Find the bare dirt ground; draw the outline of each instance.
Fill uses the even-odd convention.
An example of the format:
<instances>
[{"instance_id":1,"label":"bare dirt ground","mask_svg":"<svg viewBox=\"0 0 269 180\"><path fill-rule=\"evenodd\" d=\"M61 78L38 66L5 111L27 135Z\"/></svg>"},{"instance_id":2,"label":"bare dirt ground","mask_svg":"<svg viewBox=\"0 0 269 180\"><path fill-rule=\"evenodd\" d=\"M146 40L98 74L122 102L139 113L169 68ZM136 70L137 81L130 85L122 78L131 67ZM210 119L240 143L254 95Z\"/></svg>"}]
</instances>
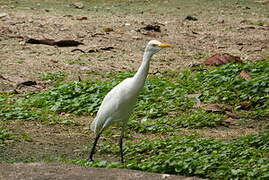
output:
<instances>
[{"instance_id":1,"label":"bare dirt ground","mask_svg":"<svg viewBox=\"0 0 269 180\"><path fill-rule=\"evenodd\" d=\"M75 8L67 1L61 1L56 3L52 1L38 2L34 1L13 3L6 1L1 2L1 12L9 14L1 19L1 27L0 31L1 45L1 76L11 81L7 82L2 77L1 82L14 84L26 80L40 80L40 75L44 72L63 71L68 73L68 78L76 80L79 75L83 78L89 78L93 72L105 72L131 70L136 70L139 65L145 43L151 39L157 39L171 44L175 47L165 53L160 53L151 64L151 72L157 72L173 71L204 59L218 52L227 52L239 56L245 60L265 59L268 55L269 42L268 33L268 5L248 3L244 5L229 3L218 3L215 8L212 4L198 4L194 2L184 3L173 1L120 1L105 3L85 3L82 9ZM109 51L101 51L97 53L84 53L77 51L71 52L77 47L66 47L62 48L53 46L28 44L24 42L29 38L62 40L67 39L77 40L85 43L77 48L85 50L107 47L115 48ZM149 24L156 24L160 26L161 32L138 31ZM184 20L187 15L191 15L197 18L197 21Z\"/></svg>"},{"instance_id":2,"label":"bare dirt ground","mask_svg":"<svg viewBox=\"0 0 269 180\"><path fill-rule=\"evenodd\" d=\"M225 52L238 56L244 60L269 59L269 5L257 3L250 1L243 2L225 1L210 2L204 1L178 1L174 0L160 1L155 0L147 1L140 0L136 1L82 1L83 7L74 6L72 1L54 1L50 0L42 1L33 0L29 1L6 1L0 0L0 90L4 92L15 88L18 83L29 80L38 82L36 87L18 89L18 91L39 90L49 88L52 84L42 79L42 74L47 73L63 72L67 74L64 80L93 79L101 79L103 73L117 71L136 70L140 63L144 47L148 40L155 39L172 44L173 48L155 56L151 64L150 73L164 73L172 71L177 71L194 63L200 62L216 53ZM89 140L94 135L88 132L88 124L93 117L76 117L79 125L75 126L55 125L49 125L38 122L12 121L7 123L2 121L3 126L18 132L19 136L30 134L30 137L25 137L18 143L11 142L6 147L0 149L0 161L15 162L29 160L37 161L50 156L54 157L63 156L81 158L87 158ZM226 128L197 132L196 133L212 136L218 136L232 137L252 133L259 129L247 128L241 129L226 129ZM63 40L74 40L84 43L76 47L62 47L25 43L29 38ZM43 168L44 164L39 164L35 166L19 164L12 166L4 163L3 167L9 172L17 168L16 172L23 171L28 168L25 172L34 172ZM67 175L63 168L71 169L76 166L60 164L58 171L66 176L57 179L66 179ZM160 26L160 32L143 30L148 25ZM90 173L94 170L76 167L81 174ZM100 49L99 52L84 53L76 49L84 51ZM184 19L189 15L196 17L196 21ZM114 47L110 50L100 50L108 47ZM9 179L17 179L14 175ZM54 165L46 166L53 169ZM161 176L156 175L156 180ZM35 173L34 177L40 177ZM116 157L105 157L111 159ZM99 177L104 177L101 173ZM118 179L113 175L113 179Z\"/></svg>"},{"instance_id":3,"label":"bare dirt ground","mask_svg":"<svg viewBox=\"0 0 269 180\"><path fill-rule=\"evenodd\" d=\"M18 163L14 164L0 164L0 178L3 179L15 180L19 179L28 180L36 179L41 180L46 180L50 179L57 180L87 180L91 179L102 180L136 180L140 179L147 180L160 180L164 179L169 180L200 180L200 178L193 177L189 177L177 176L166 174L142 173L139 171L119 169L90 168L85 168L80 166L64 164L56 163L47 163L49 164L41 163Z\"/></svg>"}]
</instances>

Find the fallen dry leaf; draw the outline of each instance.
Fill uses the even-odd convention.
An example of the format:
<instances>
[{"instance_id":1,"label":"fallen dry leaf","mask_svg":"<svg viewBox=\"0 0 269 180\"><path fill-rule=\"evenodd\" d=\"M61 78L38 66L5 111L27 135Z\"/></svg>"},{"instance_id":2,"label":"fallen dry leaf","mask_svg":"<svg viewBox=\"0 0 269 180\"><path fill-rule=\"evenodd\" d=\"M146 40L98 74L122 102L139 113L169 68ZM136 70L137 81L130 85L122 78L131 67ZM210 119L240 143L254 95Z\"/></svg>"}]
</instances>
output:
<instances>
[{"instance_id":1,"label":"fallen dry leaf","mask_svg":"<svg viewBox=\"0 0 269 180\"><path fill-rule=\"evenodd\" d=\"M225 111L225 114L230 117L234 119L236 119L241 118L236 114L234 113L229 111Z\"/></svg>"},{"instance_id":2,"label":"fallen dry leaf","mask_svg":"<svg viewBox=\"0 0 269 180\"><path fill-rule=\"evenodd\" d=\"M69 5L79 9L83 9L84 8L84 4L80 2L75 2Z\"/></svg>"},{"instance_id":3,"label":"fallen dry leaf","mask_svg":"<svg viewBox=\"0 0 269 180\"><path fill-rule=\"evenodd\" d=\"M235 120L233 118L229 117L229 118L222 121L223 123L230 124L235 124Z\"/></svg>"},{"instance_id":4,"label":"fallen dry leaf","mask_svg":"<svg viewBox=\"0 0 269 180\"><path fill-rule=\"evenodd\" d=\"M242 62L239 57L234 56L227 53L218 53L212 56L204 62L200 63L204 65L213 65L217 66L225 64L232 62Z\"/></svg>"},{"instance_id":5,"label":"fallen dry leaf","mask_svg":"<svg viewBox=\"0 0 269 180\"><path fill-rule=\"evenodd\" d=\"M204 110L208 112L225 112L223 111L229 112L233 110L233 106L225 104L214 103L208 104L201 103L197 103L194 107L195 108L199 108Z\"/></svg>"},{"instance_id":6,"label":"fallen dry leaf","mask_svg":"<svg viewBox=\"0 0 269 180\"><path fill-rule=\"evenodd\" d=\"M26 39L26 43L35 44L42 44L54 46L63 47L68 47L82 45L83 43L73 40L64 40L56 41L52 39L42 39L40 40L31 38L27 40Z\"/></svg>"},{"instance_id":7,"label":"fallen dry leaf","mask_svg":"<svg viewBox=\"0 0 269 180\"><path fill-rule=\"evenodd\" d=\"M188 15L189 16L186 16L185 20L193 21L197 21L198 19L196 17Z\"/></svg>"},{"instance_id":8,"label":"fallen dry leaf","mask_svg":"<svg viewBox=\"0 0 269 180\"><path fill-rule=\"evenodd\" d=\"M252 79L250 73L250 72L243 70L237 75L240 77L246 80L251 80Z\"/></svg>"},{"instance_id":9,"label":"fallen dry leaf","mask_svg":"<svg viewBox=\"0 0 269 180\"><path fill-rule=\"evenodd\" d=\"M232 111L233 110L233 106L232 105L224 104L222 106L224 110L228 111Z\"/></svg>"},{"instance_id":10,"label":"fallen dry leaf","mask_svg":"<svg viewBox=\"0 0 269 180\"><path fill-rule=\"evenodd\" d=\"M94 49L82 50L84 49L77 48L70 51L73 52L78 51L84 53L88 53L99 52L100 50L104 51L108 51L114 49L114 47L110 46L106 47L102 47Z\"/></svg>"},{"instance_id":11,"label":"fallen dry leaf","mask_svg":"<svg viewBox=\"0 0 269 180\"><path fill-rule=\"evenodd\" d=\"M220 106L221 105L214 103L216 104L203 104L199 103L193 107L198 108L205 110L207 112L223 112L223 111Z\"/></svg>"},{"instance_id":12,"label":"fallen dry leaf","mask_svg":"<svg viewBox=\"0 0 269 180\"><path fill-rule=\"evenodd\" d=\"M247 101L243 101L239 103L241 107L241 109L245 110L249 110L251 108L252 104L251 102Z\"/></svg>"},{"instance_id":13,"label":"fallen dry leaf","mask_svg":"<svg viewBox=\"0 0 269 180\"><path fill-rule=\"evenodd\" d=\"M142 28L143 29L149 31L161 32L160 27L160 25L152 24L150 24Z\"/></svg>"},{"instance_id":14,"label":"fallen dry leaf","mask_svg":"<svg viewBox=\"0 0 269 180\"><path fill-rule=\"evenodd\" d=\"M262 4L269 4L269 1L255 1L255 3Z\"/></svg>"},{"instance_id":15,"label":"fallen dry leaf","mask_svg":"<svg viewBox=\"0 0 269 180\"><path fill-rule=\"evenodd\" d=\"M33 86L37 85L37 82L35 81L27 80L29 81L24 81L20 83L19 82L16 86L16 88L20 88L24 86Z\"/></svg>"},{"instance_id":16,"label":"fallen dry leaf","mask_svg":"<svg viewBox=\"0 0 269 180\"><path fill-rule=\"evenodd\" d=\"M27 80L29 81L25 81L18 84L19 85L30 86L37 85L36 81L35 81Z\"/></svg>"},{"instance_id":17,"label":"fallen dry leaf","mask_svg":"<svg viewBox=\"0 0 269 180\"><path fill-rule=\"evenodd\" d=\"M76 20L86 20L89 19L85 16L78 16L77 15Z\"/></svg>"},{"instance_id":18,"label":"fallen dry leaf","mask_svg":"<svg viewBox=\"0 0 269 180\"><path fill-rule=\"evenodd\" d=\"M161 25L160 27L159 23L155 23L153 24L149 24L137 30L137 32L139 32L146 35L148 32L156 32L160 33L161 31Z\"/></svg>"}]
</instances>

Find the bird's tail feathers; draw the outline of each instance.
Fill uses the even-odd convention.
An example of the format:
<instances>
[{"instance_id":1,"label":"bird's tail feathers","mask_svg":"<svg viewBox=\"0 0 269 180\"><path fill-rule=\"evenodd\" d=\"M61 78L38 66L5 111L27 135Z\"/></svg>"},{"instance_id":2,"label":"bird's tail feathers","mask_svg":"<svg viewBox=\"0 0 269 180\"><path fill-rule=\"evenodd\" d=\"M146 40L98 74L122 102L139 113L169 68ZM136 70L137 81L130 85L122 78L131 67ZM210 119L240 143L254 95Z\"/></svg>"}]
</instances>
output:
<instances>
[{"instance_id":1,"label":"bird's tail feathers","mask_svg":"<svg viewBox=\"0 0 269 180\"><path fill-rule=\"evenodd\" d=\"M102 119L98 118L98 115L91 124L90 127L90 128L95 134L99 134L101 132L106 128L112 123L110 119L111 118L106 119Z\"/></svg>"},{"instance_id":2,"label":"bird's tail feathers","mask_svg":"<svg viewBox=\"0 0 269 180\"><path fill-rule=\"evenodd\" d=\"M96 133L97 127L96 119L93 119L95 120L91 123L90 128L94 133Z\"/></svg>"}]
</instances>

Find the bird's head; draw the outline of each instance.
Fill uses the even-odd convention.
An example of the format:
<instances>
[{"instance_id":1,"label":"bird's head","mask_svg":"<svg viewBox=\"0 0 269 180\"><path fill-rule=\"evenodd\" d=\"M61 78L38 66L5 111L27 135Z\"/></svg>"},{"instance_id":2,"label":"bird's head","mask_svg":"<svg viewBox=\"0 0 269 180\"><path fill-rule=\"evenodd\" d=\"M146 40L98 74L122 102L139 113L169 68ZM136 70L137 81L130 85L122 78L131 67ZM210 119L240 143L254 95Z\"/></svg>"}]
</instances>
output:
<instances>
[{"instance_id":1,"label":"bird's head","mask_svg":"<svg viewBox=\"0 0 269 180\"><path fill-rule=\"evenodd\" d=\"M160 41L155 40L151 40L151 42L150 40L146 47L146 51L150 53L154 54L164 48L171 47L171 45L159 42Z\"/></svg>"}]
</instances>

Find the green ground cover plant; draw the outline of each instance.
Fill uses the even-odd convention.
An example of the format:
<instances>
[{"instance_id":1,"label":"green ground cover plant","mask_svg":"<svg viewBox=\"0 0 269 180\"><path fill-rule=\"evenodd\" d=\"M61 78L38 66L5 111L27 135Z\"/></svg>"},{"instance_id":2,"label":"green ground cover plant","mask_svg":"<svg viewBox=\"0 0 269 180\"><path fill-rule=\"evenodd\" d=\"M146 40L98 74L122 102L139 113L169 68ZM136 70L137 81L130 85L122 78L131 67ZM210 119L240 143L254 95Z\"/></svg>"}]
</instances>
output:
<instances>
[{"instance_id":1,"label":"green ground cover plant","mask_svg":"<svg viewBox=\"0 0 269 180\"><path fill-rule=\"evenodd\" d=\"M139 97L132 119L138 122L163 118L181 119L179 125L181 127L189 127L216 126L219 122L225 118L223 115L207 113L192 108L198 102L213 102L231 104L235 110L240 110L242 102L246 102L250 104L250 110L257 111L256 118L263 117L268 117L269 93L269 61L257 61L259 62L237 63L233 63L218 67L207 69L203 68L192 70L187 70L172 78L174 79L150 76L143 91ZM123 79L131 76L134 72L124 72L116 75L116 80L112 81L90 81L63 83L54 88L36 93L29 93L25 95L18 101L9 101L5 100L9 105L1 104L0 117L6 119L27 119L32 120L40 117L38 108L50 112L57 113L66 112L78 115L95 115L105 94ZM250 72L251 79L247 80L237 75L243 70ZM191 98L187 96L193 93L201 94L197 97ZM177 116L171 116L170 112L177 112ZM204 114L210 118L205 118L205 121L201 120ZM201 124L195 126L194 121ZM188 125L187 121L193 121ZM203 126L202 122L206 123ZM190 116L193 118L186 118Z\"/></svg>"},{"instance_id":2,"label":"green ground cover plant","mask_svg":"<svg viewBox=\"0 0 269 180\"><path fill-rule=\"evenodd\" d=\"M0 127L0 147L4 144L6 140L12 140L13 139L12 132L9 130L3 127Z\"/></svg>"},{"instance_id":3,"label":"green ground cover plant","mask_svg":"<svg viewBox=\"0 0 269 180\"><path fill-rule=\"evenodd\" d=\"M85 166L113 168L125 168L152 172L176 174L191 176L196 176L204 178L215 179L267 179L269 176L269 138L269 131L265 131L259 134L250 135L235 139L229 140L219 140L207 137L191 136L172 136L168 138L157 138L153 140L143 140L138 143L134 143L130 141L127 142L125 151L126 156L129 160L124 165L116 162L100 161L88 162L84 160L75 160L65 159L64 157L56 159L61 161L78 164ZM106 151L110 153L116 153L116 145L108 146L102 146L102 151Z\"/></svg>"},{"instance_id":4,"label":"green ground cover plant","mask_svg":"<svg viewBox=\"0 0 269 180\"><path fill-rule=\"evenodd\" d=\"M84 160L61 158L51 159L95 167L111 167L135 169L152 172L176 174L214 179L267 179L269 175L269 146L268 131L230 140L223 140L207 137L173 134L183 128L195 129L221 126L221 122L227 118L226 114L210 112L194 107L196 103L214 103L229 104L242 120L246 118L254 118L265 121L268 116L269 61L251 61L243 63L233 63L217 67L198 67L178 73L172 72L168 75L156 76L150 75L144 89L140 95L134 112L128 124L128 133L140 133L140 135L155 134L155 139L133 141L132 137L127 136L125 153L128 161L125 165L103 161L97 161L90 163ZM4 96L0 98L0 120L36 120L45 119L50 123L70 123L74 121L62 121L57 114L68 113L77 116L85 115L94 117L103 98L109 90L119 83L122 79L132 76L135 72L123 72L121 73L111 73L104 75L108 78L114 80L101 81L63 82L48 90L17 95ZM113 142L100 143L100 153L117 154L118 150L117 144ZM10 137L9 132L0 128L1 142ZM238 75L243 71L247 71L251 77L247 79ZM242 108L242 102L247 102L251 105L247 109ZM49 160L49 156L43 160Z\"/></svg>"}]
</instances>

